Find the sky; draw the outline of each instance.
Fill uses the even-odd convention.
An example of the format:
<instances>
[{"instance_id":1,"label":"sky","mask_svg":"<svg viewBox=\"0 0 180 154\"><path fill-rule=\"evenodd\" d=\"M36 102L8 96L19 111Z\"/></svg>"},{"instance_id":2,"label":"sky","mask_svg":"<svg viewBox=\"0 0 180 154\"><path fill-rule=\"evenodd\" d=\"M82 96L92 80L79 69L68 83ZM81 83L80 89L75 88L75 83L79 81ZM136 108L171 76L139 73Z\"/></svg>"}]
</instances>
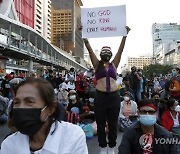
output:
<instances>
[{"instance_id":1,"label":"sky","mask_svg":"<svg viewBox=\"0 0 180 154\"><path fill-rule=\"evenodd\" d=\"M120 71L121 66L123 66L126 62L128 56L135 57L143 55L152 55L152 24L155 23L176 23L180 24L180 0L82 0L83 4L83 7L91 8L96 7L112 6L121 5L126 5L126 25L130 27L132 29L131 30L128 35L120 64L119 68L118 66L118 71ZM121 40L122 37L106 37L104 38L93 38L89 39L89 41L94 51L95 49L99 50L103 47L102 46L106 45L111 47L114 55L117 51L119 47Z\"/></svg>"}]
</instances>

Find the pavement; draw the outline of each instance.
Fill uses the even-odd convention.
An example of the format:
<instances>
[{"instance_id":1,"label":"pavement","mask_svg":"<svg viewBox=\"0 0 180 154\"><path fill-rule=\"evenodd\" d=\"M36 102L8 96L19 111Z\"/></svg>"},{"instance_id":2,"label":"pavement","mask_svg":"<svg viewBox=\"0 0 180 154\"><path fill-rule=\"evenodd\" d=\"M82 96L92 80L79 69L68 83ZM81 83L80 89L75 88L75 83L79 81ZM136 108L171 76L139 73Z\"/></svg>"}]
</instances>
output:
<instances>
[{"instance_id":1,"label":"pavement","mask_svg":"<svg viewBox=\"0 0 180 154\"><path fill-rule=\"evenodd\" d=\"M88 138L87 143L89 154L99 154L100 152L100 148L98 144L98 141L97 136L93 136L95 137L93 139L89 139ZM122 139L123 133L118 131L117 142L117 146L115 148L115 154L118 154L118 147L120 144Z\"/></svg>"},{"instance_id":2,"label":"pavement","mask_svg":"<svg viewBox=\"0 0 180 154\"><path fill-rule=\"evenodd\" d=\"M89 154L99 154L100 152L100 147L98 145L98 141L97 136L94 136L93 139L87 139L87 143ZM9 134L10 134L10 131L7 125L8 124L3 124L5 125L0 125L0 144L1 144L5 137ZM115 148L115 154L119 153L118 152L118 147L120 144L122 137L123 133L118 131L117 144L117 146Z\"/></svg>"}]
</instances>

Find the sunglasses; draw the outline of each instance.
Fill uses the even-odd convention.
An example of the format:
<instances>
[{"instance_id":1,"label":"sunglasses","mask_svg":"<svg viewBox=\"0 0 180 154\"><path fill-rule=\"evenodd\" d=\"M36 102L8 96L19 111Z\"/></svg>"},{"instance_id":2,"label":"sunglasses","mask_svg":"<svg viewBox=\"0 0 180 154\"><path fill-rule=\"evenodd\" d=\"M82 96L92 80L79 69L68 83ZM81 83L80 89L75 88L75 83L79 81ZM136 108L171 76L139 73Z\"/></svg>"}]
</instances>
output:
<instances>
[{"instance_id":1,"label":"sunglasses","mask_svg":"<svg viewBox=\"0 0 180 154\"><path fill-rule=\"evenodd\" d=\"M151 115L155 114L156 112L157 111L149 110L140 110L140 112L139 110L140 114L147 114L147 113Z\"/></svg>"}]
</instances>

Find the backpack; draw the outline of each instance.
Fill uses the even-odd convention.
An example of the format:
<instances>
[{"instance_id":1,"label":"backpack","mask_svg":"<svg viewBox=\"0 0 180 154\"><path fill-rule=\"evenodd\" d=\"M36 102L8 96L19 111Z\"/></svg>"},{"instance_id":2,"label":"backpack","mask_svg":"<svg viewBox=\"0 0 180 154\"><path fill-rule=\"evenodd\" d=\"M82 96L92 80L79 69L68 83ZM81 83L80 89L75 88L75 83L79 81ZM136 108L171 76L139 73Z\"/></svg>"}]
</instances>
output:
<instances>
[{"instance_id":1,"label":"backpack","mask_svg":"<svg viewBox=\"0 0 180 154\"><path fill-rule=\"evenodd\" d=\"M71 123L75 124L79 123L79 118L80 120L79 115L78 113L68 112L67 115L67 121Z\"/></svg>"},{"instance_id":2,"label":"backpack","mask_svg":"<svg viewBox=\"0 0 180 154\"><path fill-rule=\"evenodd\" d=\"M87 139L92 139L94 135L94 133L93 128L91 123L86 123L88 124L81 124L79 125L83 130L85 134Z\"/></svg>"}]
</instances>

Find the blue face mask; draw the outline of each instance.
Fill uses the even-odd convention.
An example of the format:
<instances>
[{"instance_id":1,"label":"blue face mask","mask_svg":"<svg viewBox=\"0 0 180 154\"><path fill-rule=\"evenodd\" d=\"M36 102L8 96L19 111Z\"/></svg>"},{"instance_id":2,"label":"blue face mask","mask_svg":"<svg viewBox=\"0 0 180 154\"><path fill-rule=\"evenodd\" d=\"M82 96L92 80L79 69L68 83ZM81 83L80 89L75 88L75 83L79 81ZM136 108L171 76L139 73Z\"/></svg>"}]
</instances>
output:
<instances>
[{"instance_id":1,"label":"blue face mask","mask_svg":"<svg viewBox=\"0 0 180 154\"><path fill-rule=\"evenodd\" d=\"M146 126L151 126L155 124L157 120L156 115L140 115L139 118L140 123Z\"/></svg>"},{"instance_id":2,"label":"blue face mask","mask_svg":"<svg viewBox=\"0 0 180 154\"><path fill-rule=\"evenodd\" d=\"M172 73L172 76L176 76L176 72L174 70Z\"/></svg>"}]
</instances>

